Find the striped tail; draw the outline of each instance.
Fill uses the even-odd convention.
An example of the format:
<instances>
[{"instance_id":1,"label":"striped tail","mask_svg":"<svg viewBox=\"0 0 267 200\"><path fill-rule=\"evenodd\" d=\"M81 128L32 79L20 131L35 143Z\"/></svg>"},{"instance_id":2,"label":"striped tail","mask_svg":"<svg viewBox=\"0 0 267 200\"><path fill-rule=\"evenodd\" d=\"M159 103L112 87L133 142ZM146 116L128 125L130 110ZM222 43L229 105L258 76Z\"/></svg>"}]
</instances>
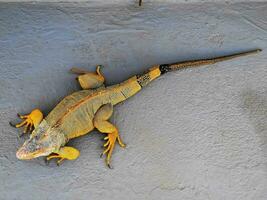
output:
<instances>
[{"instance_id":1,"label":"striped tail","mask_svg":"<svg viewBox=\"0 0 267 200\"><path fill-rule=\"evenodd\" d=\"M163 64L154 66L148 70L148 71L141 75L136 76L138 84L142 87L146 86L147 84L161 75L171 71L173 71L185 68L202 66L203 65L207 65L212 64L223 61L229 60L235 58L252 54L262 51L261 49L257 49L249 51L234 54L218 57L206 59L197 60L180 62L171 64Z\"/></svg>"},{"instance_id":2,"label":"striped tail","mask_svg":"<svg viewBox=\"0 0 267 200\"><path fill-rule=\"evenodd\" d=\"M250 51L238 53L235 54L218 57L207 59L195 60L191 61L179 62L180 63L166 64L160 65L161 71L162 73L170 71L173 71L189 67L196 67L204 65L214 64L215 63L224 61L239 57L248 55L260 52L261 51L263 50L259 49L256 49Z\"/></svg>"}]
</instances>

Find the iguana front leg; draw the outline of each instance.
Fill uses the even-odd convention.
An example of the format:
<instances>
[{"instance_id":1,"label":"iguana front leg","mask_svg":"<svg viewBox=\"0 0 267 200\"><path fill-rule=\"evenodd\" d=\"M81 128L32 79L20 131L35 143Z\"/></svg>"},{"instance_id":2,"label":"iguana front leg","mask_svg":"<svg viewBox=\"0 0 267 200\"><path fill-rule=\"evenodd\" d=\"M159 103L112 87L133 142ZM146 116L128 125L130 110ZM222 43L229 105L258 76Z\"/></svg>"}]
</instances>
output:
<instances>
[{"instance_id":1,"label":"iguana front leg","mask_svg":"<svg viewBox=\"0 0 267 200\"><path fill-rule=\"evenodd\" d=\"M77 159L79 157L80 153L78 150L72 147L70 147L64 146L66 147L61 147L58 152L54 153L53 153L50 155L46 157L47 162L48 161L53 158L59 158L58 162L57 160L57 165L59 165L64 159L73 160Z\"/></svg>"},{"instance_id":2,"label":"iguana front leg","mask_svg":"<svg viewBox=\"0 0 267 200\"><path fill-rule=\"evenodd\" d=\"M19 117L24 120L22 122L15 125L10 122L10 125L14 127L19 128L23 126L25 126L23 133L25 133L33 130L33 126L35 128L39 125L43 118L43 116L42 112L38 109L34 109L30 114L26 115L22 115L18 114L18 118Z\"/></svg>"},{"instance_id":3,"label":"iguana front leg","mask_svg":"<svg viewBox=\"0 0 267 200\"><path fill-rule=\"evenodd\" d=\"M106 148L102 154L101 153L101 157L105 154L107 153L106 162L107 166L110 168L111 168L110 163L111 156L115 145L115 143L118 139L118 142L121 147L125 147L125 144L122 142L120 137L118 133L118 129L114 125L107 121L111 116L113 112L113 108L112 104L106 104L99 108L94 117L93 124L94 122L94 125L100 132L109 134L105 138L107 141L104 145Z\"/></svg>"},{"instance_id":4,"label":"iguana front leg","mask_svg":"<svg viewBox=\"0 0 267 200\"><path fill-rule=\"evenodd\" d=\"M89 72L88 71L77 68L72 68L71 71L72 72L76 74L80 74L77 78L78 81L80 85L83 89L95 89L100 87L104 85L105 78L104 77L101 73L100 70L101 65L98 65L95 73Z\"/></svg>"}]
</instances>

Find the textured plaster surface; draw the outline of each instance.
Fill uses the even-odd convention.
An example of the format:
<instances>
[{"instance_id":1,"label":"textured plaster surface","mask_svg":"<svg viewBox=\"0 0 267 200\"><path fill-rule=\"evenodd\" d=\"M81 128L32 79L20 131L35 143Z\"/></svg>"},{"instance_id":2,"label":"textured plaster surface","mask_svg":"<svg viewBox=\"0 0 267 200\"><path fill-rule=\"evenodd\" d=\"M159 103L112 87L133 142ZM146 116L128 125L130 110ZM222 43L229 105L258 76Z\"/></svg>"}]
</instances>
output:
<instances>
[{"instance_id":1,"label":"textured plaster surface","mask_svg":"<svg viewBox=\"0 0 267 200\"><path fill-rule=\"evenodd\" d=\"M0 3L0 10L0 200L69 199L156 199L173 200L177 199L196 200L267 200L267 194L267 11L267 3L186 3L147 3L141 8L134 3L120 4L115 1L113 5L82 3ZM123 150L117 146L113 155L112 162L114 169L108 169L100 157L103 134L96 132L71 141L70 145L80 150L81 156L75 161L66 161L58 168L53 161L47 167L42 158L30 161L18 161L14 153L28 136L17 137L22 132L9 126L8 121L17 122L16 113L26 113L37 107L42 109L46 115L63 97L80 88L72 75L67 71L73 66L94 70L96 64L104 65L103 73L107 78L107 84L117 83L156 64L223 55L253 48L263 48L263 53L201 68L184 70L163 76L128 101L117 106L112 120L119 128L122 139L127 143L127 148Z\"/></svg>"}]
</instances>

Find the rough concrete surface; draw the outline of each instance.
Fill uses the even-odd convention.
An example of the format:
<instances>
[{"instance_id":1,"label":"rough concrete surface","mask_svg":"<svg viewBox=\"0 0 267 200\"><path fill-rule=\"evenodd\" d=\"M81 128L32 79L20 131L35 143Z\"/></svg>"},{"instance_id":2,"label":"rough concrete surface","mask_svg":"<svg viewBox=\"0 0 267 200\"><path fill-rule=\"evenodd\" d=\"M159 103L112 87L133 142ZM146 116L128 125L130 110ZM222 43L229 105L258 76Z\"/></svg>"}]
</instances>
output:
<instances>
[{"instance_id":1,"label":"rough concrete surface","mask_svg":"<svg viewBox=\"0 0 267 200\"><path fill-rule=\"evenodd\" d=\"M174 200L178 199L195 200L267 200L267 22L267 3L196 3L150 2L139 8L135 2L122 4L118 3L107 5L84 3L0 3L0 196L0 200L75 199L155 199ZM26 113L37 107L47 113L65 96L79 89L75 76L67 72L72 66L76 66L94 70L96 64L104 65L103 73L107 78L107 84L117 83L156 64L223 55L260 47L264 51L258 54L204 67L179 71L163 76L128 101L117 106L112 120L119 128L122 139L127 143L127 149L122 149L117 145L111 161L114 169L110 170L104 164L104 160L98 157L102 151L103 135L96 132L71 141L70 145L80 150L81 156L76 161L65 161L59 168L53 161L47 167L42 158L30 161L18 161L14 153L28 136L18 137L22 130L17 130L9 126L8 121L17 122L16 112Z\"/></svg>"}]
</instances>

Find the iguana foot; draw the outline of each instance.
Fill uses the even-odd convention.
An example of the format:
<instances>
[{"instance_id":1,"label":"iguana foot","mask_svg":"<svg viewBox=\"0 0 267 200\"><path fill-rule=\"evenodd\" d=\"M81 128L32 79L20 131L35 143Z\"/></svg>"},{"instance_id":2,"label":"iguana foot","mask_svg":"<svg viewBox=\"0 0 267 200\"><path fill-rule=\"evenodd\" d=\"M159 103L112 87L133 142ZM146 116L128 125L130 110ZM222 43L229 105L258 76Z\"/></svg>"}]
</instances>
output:
<instances>
[{"instance_id":1,"label":"iguana foot","mask_svg":"<svg viewBox=\"0 0 267 200\"><path fill-rule=\"evenodd\" d=\"M23 133L25 133L29 131L31 131L39 125L43 118L43 116L42 112L38 109L34 109L31 113L27 115L23 115L17 114L17 116L24 120L20 123L16 124L15 125L10 122L10 125L14 127L19 128L23 126L25 126Z\"/></svg>"},{"instance_id":2,"label":"iguana foot","mask_svg":"<svg viewBox=\"0 0 267 200\"><path fill-rule=\"evenodd\" d=\"M110 168L111 168L110 163L111 156L114 148L115 146L116 140L118 140L119 145L123 148L127 147L126 146L121 140L119 136L117 128L114 125L115 131L111 133L108 133L108 136L103 139L107 140L107 142L102 146L106 147L106 148L100 156L101 157L106 154L107 154L106 160L104 161L106 161L106 165Z\"/></svg>"},{"instance_id":3,"label":"iguana foot","mask_svg":"<svg viewBox=\"0 0 267 200\"><path fill-rule=\"evenodd\" d=\"M50 155L46 157L46 161L48 161L53 158L60 158L57 161L57 165L59 166L61 162L65 159L70 160L74 160L78 158L80 154L80 152L76 149L72 147L61 147L59 151L57 153L53 153Z\"/></svg>"},{"instance_id":4,"label":"iguana foot","mask_svg":"<svg viewBox=\"0 0 267 200\"><path fill-rule=\"evenodd\" d=\"M81 87L84 89L93 89L98 88L104 85L105 78L104 77L101 73L100 71L101 65L98 65L96 69L96 72L91 72L77 68L72 68L71 71L72 72L76 74L80 74L77 78L78 82L79 82Z\"/></svg>"},{"instance_id":5,"label":"iguana foot","mask_svg":"<svg viewBox=\"0 0 267 200\"><path fill-rule=\"evenodd\" d=\"M99 108L99 109L96 113L93 121L94 125L100 132L109 134L104 139L108 141L103 146L106 147L106 148L101 155L101 157L106 154L107 154L106 161L107 166L110 168L111 168L110 163L111 156L114 148L115 146L116 141L118 141L118 142L121 147L125 147L125 145L122 141L118 133L118 130L114 125L107 121L111 116L113 112L113 108L112 104L106 104Z\"/></svg>"}]
</instances>

